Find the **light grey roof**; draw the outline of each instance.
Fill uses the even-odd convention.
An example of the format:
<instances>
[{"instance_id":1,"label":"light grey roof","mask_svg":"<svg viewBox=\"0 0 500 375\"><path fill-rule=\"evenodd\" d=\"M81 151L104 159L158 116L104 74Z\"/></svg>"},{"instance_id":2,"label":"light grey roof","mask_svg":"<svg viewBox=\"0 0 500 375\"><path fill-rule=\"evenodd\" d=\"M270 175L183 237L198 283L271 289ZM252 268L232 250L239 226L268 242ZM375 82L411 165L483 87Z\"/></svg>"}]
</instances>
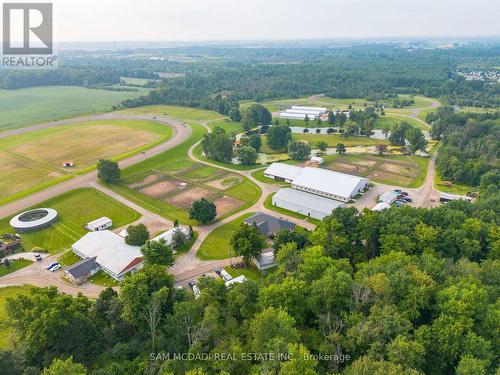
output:
<instances>
[{"instance_id":1,"label":"light grey roof","mask_svg":"<svg viewBox=\"0 0 500 375\"><path fill-rule=\"evenodd\" d=\"M301 191L290 188L282 188L274 195L273 199L289 202L296 206L304 207L304 212L308 211L312 209L319 212L323 213L326 215L330 215L333 210L338 207L343 207L346 205L344 203L331 199L326 198L316 195Z\"/></svg>"},{"instance_id":2,"label":"light grey roof","mask_svg":"<svg viewBox=\"0 0 500 375\"><path fill-rule=\"evenodd\" d=\"M133 261L138 258L142 258L142 254L139 247L126 244L123 238L116 234L105 229L104 231L90 232L83 236L80 240L73 244L72 248L77 252L87 257L95 257L98 264L115 274L118 275Z\"/></svg>"},{"instance_id":3,"label":"light grey roof","mask_svg":"<svg viewBox=\"0 0 500 375\"><path fill-rule=\"evenodd\" d=\"M106 217L102 217L100 218L92 221L88 223L87 222L87 227L98 227L105 224L110 223L112 223L112 221L110 218Z\"/></svg>"},{"instance_id":4,"label":"light grey roof","mask_svg":"<svg viewBox=\"0 0 500 375\"><path fill-rule=\"evenodd\" d=\"M284 179L293 180L302 170L302 168L295 166L283 163L273 163L266 169L264 173L268 175L276 176Z\"/></svg>"},{"instance_id":5,"label":"light grey roof","mask_svg":"<svg viewBox=\"0 0 500 375\"><path fill-rule=\"evenodd\" d=\"M85 258L72 265L65 268L66 271L71 274L75 279L80 277L89 275L95 269L99 268L99 266L96 262L96 256L91 258Z\"/></svg>"},{"instance_id":6,"label":"light grey roof","mask_svg":"<svg viewBox=\"0 0 500 375\"><path fill-rule=\"evenodd\" d=\"M255 260L256 263L262 268L271 267L277 264L276 261L273 251L270 252L268 252L260 254Z\"/></svg>"},{"instance_id":7,"label":"light grey roof","mask_svg":"<svg viewBox=\"0 0 500 375\"><path fill-rule=\"evenodd\" d=\"M379 201L385 202L387 203L391 203L397 200L399 193L394 191L389 191L385 192L379 196Z\"/></svg>"},{"instance_id":8,"label":"light grey roof","mask_svg":"<svg viewBox=\"0 0 500 375\"><path fill-rule=\"evenodd\" d=\"M368 179L351 175L319 168L306 167L292 180L292 185L298 186L334 195L348 199L363 185L368 184Z\"/></svg>"},{"instance_id":9,"label":"light grey roof","mask_svg":"<svg viewBox=\"0 0 500 375\"><path fill-rule=\"evenodd\" d=\"M187 227L179 226L171 229L159 235L152 239L152 241L158 241L162 239L168 244L171 246L174 233L179 230L188 238L190 234L189 230Z\"/></svg>"},{"instance_id":10,"label":"light grey roof","mask_svg":"<svg viewBox=\"0 0 500 375\"><path fill-rule=\"evenodd\" d=\"M371 210L374 211L383 211L383 210L391 208L391 205L388 203L384 202L380 202L374 206Z\"/></svg>"},{"instance_id":11,"label":"light grey roof","mask_svg":"<svg viewBox=\"0 0 500 375\"><path fill-rule=\"evenodd\" d=\"M246 223L250 225L255 225L263 235L274 234L278 232L282 229L295 230L295 224L267 214L263 213L256 213L245 220L245 224Z\"/></svg>"}]
</instances>

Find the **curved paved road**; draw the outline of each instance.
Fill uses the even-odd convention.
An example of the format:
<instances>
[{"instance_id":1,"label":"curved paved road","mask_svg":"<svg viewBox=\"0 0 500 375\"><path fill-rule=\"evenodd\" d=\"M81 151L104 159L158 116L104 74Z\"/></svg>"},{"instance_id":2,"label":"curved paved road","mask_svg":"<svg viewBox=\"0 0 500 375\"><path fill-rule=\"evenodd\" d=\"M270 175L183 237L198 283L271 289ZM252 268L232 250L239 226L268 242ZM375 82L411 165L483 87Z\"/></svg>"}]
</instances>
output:
<instances>
[{"instance_id":1,"label":"curved paved road","mask_svg":"<svg viewBox=\"0 0 500 375\"><path fill-rule=\"evenodd\" d=\"M42 129L64 125L75 124L89 121L102 120L150 120L158 122L173 128L173 134L171 138L164 142L150 149L146 150L144 154L139 153L123 160L119 162L120 168L125 168L170 149L187 140L191 134L191 128L183 124L181 121L167 117L142 114L141 115L109 113L107 114L83 117L73 119L61 120L37 125L13 130L4 133L0 133L0 138L21 134L32 131ZM0 218L8 216L53 197L74 189L82 187L97 181L97 171L91 172L77 176L41 191L15 201L0 206Z\"/></svg>"}]
</instances>

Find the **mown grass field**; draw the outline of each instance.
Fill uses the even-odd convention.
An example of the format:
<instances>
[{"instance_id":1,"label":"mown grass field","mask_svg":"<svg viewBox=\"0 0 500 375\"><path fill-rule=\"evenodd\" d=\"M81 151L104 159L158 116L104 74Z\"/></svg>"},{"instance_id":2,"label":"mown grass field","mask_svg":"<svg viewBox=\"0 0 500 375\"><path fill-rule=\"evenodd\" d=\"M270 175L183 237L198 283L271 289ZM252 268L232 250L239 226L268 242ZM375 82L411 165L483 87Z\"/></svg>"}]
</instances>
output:
<instances>
[{"instance_id":1,"label":"mown grass field","mask_svg":"<svg viewBox=\"0 0 500 375\"><path fill-rule=\"evenodd\" d=\"M325 165L325 168L340 172L366 177L375 182L384 184L414 188L421 186L424 181L429 161L428 157L389 155L380 156L368 154L348 154L340 156L334 156L329 163Z\"/></svg>"},{"instance_id":2,"label":"mown grass field","mask_svg":"<svg viewBox=\"0 0 500 375\"><path fill-rule=\"evenodd\" d=\"M344 137L338 134L323 135L321 134L293 134L293 138L308 142L313 148L316 147L318 142L323 141L327 143L329 147L336 147L340 143L344 144L346 147L367 146L373 146L379 144L388 144L388 140L381 140L365 137L358 136L354 136Z\"/></svg>"},{"instance_id":3,"label":"mown grass field","mask_svg":"<svg viewBox=\"0 0 500 375\"><path fill-rule=\"evenodd\" d=\"M231 237L248 217L249 217L254 213L248 213L236 219L219 227L210 233L205 239L197 253L197 257L203 260L212 260L225 259L234 255L229 244Z\"/></svg>"},{"instance_id":4,"label":"mown grass field","mask_svg":"<svg viewBox=\"0 0 500 375\"><path fill-rule=\"evenodd\" d=\"M0 132L24 126L87 114L109 111L114 105L118 105L125 99L138 97L148 92L144 90L132 92L101 90L72 86L46 86L13 90L0 90Z\"/></svg>"},{"instance_id":5,"label":"mown grass field","mask_svg":"<svg viewBox=\"0 0 500 375\"><path fill-rule=\"evenodd\" d=\"M259 269L253 264L247 268L234 268L230 266L224 268L233 278L235 278L239 276L244 275L247 279L257 281L263 277L263 275Z\"/></svg>"},{"instance_id":6,"label":"mown grass field","mask_svg":"<svg viewBox=\"0 0 500 375\"><path fill-rule=\"evenodd\" d=\"M92 188L83 188L74 190L40 203L32 208L39 207L45 207L52 208L58 211L58 219L56 223L48 228L37 231L22 233L22 246L25 251L31 251L34 247L39 247L51 253L56 253L64 249L68 248L82 236L88 232L83 226L88 222L104 216L111 218L115 228L134 222L140 218L140 214L119 202ZM12 233L13 231L9 223L11 217L0 220L0 233Z\"/></svg>"},{"instance_id":7,"label":"mown grass field","mask_svg":"<svg viewBox=\"0 0 500 375\"><path fill-rule=\"evenodd\" d=\"M453 183L451 187L443 186L443 180L437 170L434 177L434 187L439 191L451 194L461 195L465 195L469 192L476 192L479 190L478 187L471 186L464 184L457 183Z\"/></svg>"},{"instance_id":8,"label":"mown grass field","mask_svg":"<svg viewBox=\"0 0 500 375\"><path fill-rule=\"evenodd\" d=\"M44 129L0 139L0 189L3 193L0 199L0 204L21 196L25 193L31 193L39 189L58 183L76 174L83 173L94 168L99 159L108 159L119 160L163 142L172 136L172 128L152 121L126 120L111 120L107 121L96 121ZM76 165L72 168L63 168L62 161L73 161Z\"/></svg>"},{"instance_id":9,"label":"mown grass field","mask_svg":"<svg viewBox=\"0 0 500 375\"><path fill-rule=\"evenodd\" d=\"M31 260L23 259L18 259L16 260L12 260L10 265L7 267L2 263L0 266L0 277L4 276L11 273L23 268L33 263Z\"/></svg>"},{"instance_id":10,"label":"mown grass field","mask_svg":"<svg viewBox=\"0 0 500 375\"><path fill-rule=\"evenodd\" d=\"M8 315L6 310L7 298L14 298L19 295L29 295L31 287L27 286L13 286L11 287L0 288L0 349L11 349L12 345L10 339L14 332L11 326L8 321Z\"/></svg>"}]
</instances>

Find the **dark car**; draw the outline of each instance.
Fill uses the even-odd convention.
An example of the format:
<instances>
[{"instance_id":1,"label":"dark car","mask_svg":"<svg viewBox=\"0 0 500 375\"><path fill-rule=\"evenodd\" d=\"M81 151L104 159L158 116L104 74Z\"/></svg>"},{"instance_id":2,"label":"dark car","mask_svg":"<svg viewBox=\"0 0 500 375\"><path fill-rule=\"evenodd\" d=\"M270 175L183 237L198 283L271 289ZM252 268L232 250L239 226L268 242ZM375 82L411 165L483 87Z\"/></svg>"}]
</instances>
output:
<instances>
[{"instance_id":1,"label":"dark car","mask_svg":"<svg viewBox=\"0 0 500 375\"><path fill-rule=\"evenodd\" d=\"M221 274L222 270L222 268L218 268L214 270L215 273L219 275Z\"/></svg>"},{"instance_id":2,"label":"dark car","mask_svg":"<svg viewBox=\"0 0 500 375\"><path fill-rule=\"evenodd\" d=\"M405 200L411 203L412 202L414 201L410 198L408 196L407 198L406 196Z\"/></svg>"},{"instance_id":3,"label":"dark car","mask_svg":"<svg viewBox=\"0 0 500 375\"><path fill-rule=\"evenodd\" d=\"M400 189L395 189L394 192L400 193L403 191Z\"/></svg>"},{"instance_id":4,"label":"dark car","mask_svg":"<svg viewBox=\"0 0 500 375\"><path fill-rule=\"evenodd\" d=\"M196 282L194 281L190 281L189 280L188 284L192 289L195 285L196 287Z\"/></svg>"},{"instance_id":5,"label":"dark car","mask_svg":"<svg viewBox=\"0 0 500 375\"><path fill-rule=\"evenodd\" d=\"M400 194L406 197L407 195L408 197L408 193L404 191L401 191Z\"/></svg>"},{"instance_id":6,"label":"dark car","mask_svg":"<svg viewBox=\"0 0 500 375\"><path fill-rule=\"evenodd\" d=\"M36 261L38 262L43 260L42 259L42 258L40 254L36 254L34 256Z\"/></svg>"}]
</instances>

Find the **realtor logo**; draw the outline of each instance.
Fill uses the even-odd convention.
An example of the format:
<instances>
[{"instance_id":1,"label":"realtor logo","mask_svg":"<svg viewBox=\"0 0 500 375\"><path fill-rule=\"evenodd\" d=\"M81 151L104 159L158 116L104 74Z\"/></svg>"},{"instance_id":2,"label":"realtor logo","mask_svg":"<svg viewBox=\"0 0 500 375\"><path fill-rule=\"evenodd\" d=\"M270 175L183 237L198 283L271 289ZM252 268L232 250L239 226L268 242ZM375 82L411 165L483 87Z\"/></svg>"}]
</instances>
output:
<instances>
[{"instance_id":1,"label":"realtor logo","mask_svg":"<svg viewBox=\"0 0 500 375\"><path fill-rule=\"evenodd\" d=\"M49 54L53 54L53 7L51 3L3 3L3 54L6 55Z\"/></svg>"},{"instance_id":2,"label":"realtor logo","mask_svg":"<svg viewBox=\"0 0 500 375\"><path fill-rule=\"evenodd\" d=\"M2 50L2 56L0 68L15 69L52 69L57 67L57 57L54 53L53 3L4 3L2 9L2 29L3 33Z\"/></svg>"}]
</instances>

